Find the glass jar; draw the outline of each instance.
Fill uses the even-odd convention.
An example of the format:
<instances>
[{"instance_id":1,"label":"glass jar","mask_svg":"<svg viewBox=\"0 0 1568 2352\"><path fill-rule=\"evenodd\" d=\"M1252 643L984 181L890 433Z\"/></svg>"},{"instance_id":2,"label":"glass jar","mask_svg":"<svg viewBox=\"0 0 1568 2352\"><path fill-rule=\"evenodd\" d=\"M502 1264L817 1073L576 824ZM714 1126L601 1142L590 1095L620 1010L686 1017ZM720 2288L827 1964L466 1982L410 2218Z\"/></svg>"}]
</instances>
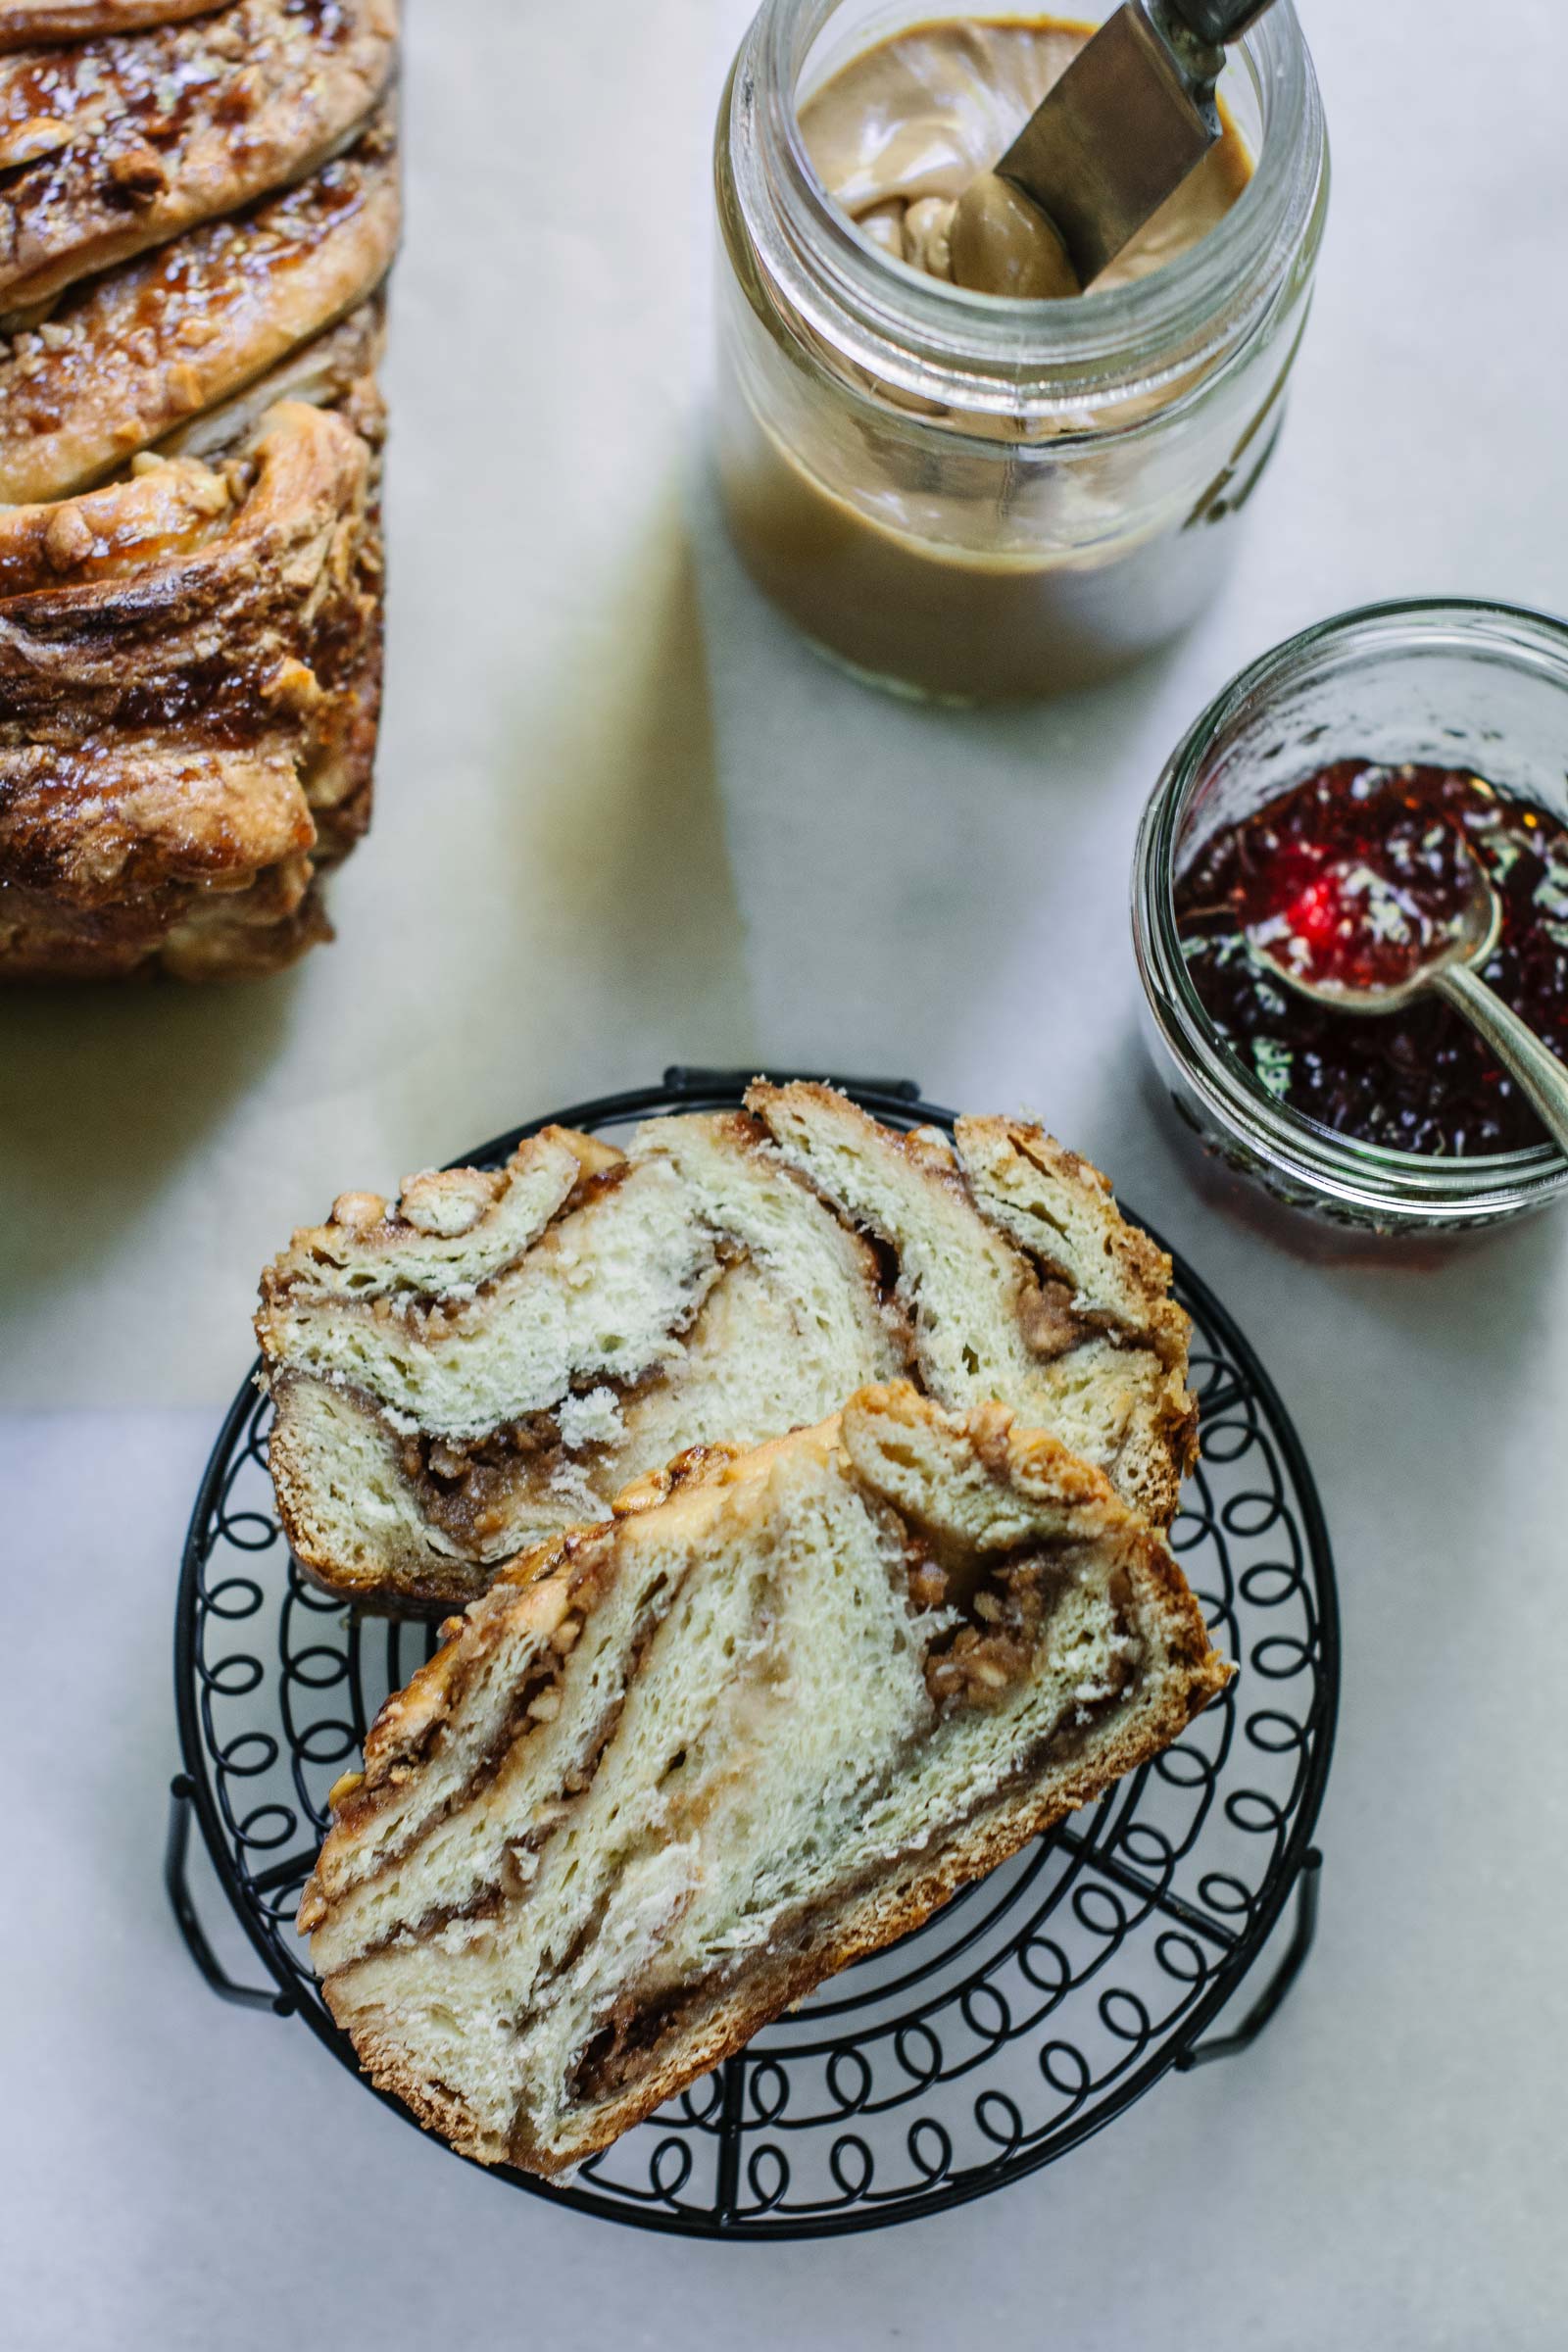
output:
<instances>
[{"instance_id":1,"label":"glass jar","mask_svg":"<svg viewBox=\"0 0 1568 2352\"><path fill-rule=\"evenodd\" d=\"M1244 818L1307 775L1344 758L1466 768L1568 820L1568 625L1543 614L1486 603L1431 601L1370 607L1319 624L1264 657L1227 687L1198 721L1168 765L1141 822L1133 874L1133 938L1147 998L1149 1045L1179 1119L1222 1164L1292 1210L1378 1237L1429 1241L1488 1230L1568 1194L1568 1161L1553 1145L1463 1160L1381 1149L1322 1127L1273 1098L1219 1035L1188 976L1174 906L1174 882L1213 831Z\"/></svg>"},{"instance_id":2,"label":"glass jar","mask_svg":"<svg viewBox=\"0 0 1568 2352\"><path fill-rule=\"evenodd\" d=\"M806 155L796 105L841 66L901 27L939 16L929 0L892 9L873 0L766 0L740 51L719 110L715 165L721 235L716 419L719 473L733 535L751 574L822 650L878 684L958 702L1063 691L1112 673L1180 631L1211 597L1229 561L1237 518L1276 445L1291 367L1303 332L1327 202L1328 153L1316 81L1291 0L1279 0L1233 53L1221 90L1256 166L1244 194L1207 237L1151 276L1071 301L1045 303L988 297L919 273L882 252L831 201ZM1040 10L985 9L988 21L1038 20Z\"/></svg>"}]
</instances>

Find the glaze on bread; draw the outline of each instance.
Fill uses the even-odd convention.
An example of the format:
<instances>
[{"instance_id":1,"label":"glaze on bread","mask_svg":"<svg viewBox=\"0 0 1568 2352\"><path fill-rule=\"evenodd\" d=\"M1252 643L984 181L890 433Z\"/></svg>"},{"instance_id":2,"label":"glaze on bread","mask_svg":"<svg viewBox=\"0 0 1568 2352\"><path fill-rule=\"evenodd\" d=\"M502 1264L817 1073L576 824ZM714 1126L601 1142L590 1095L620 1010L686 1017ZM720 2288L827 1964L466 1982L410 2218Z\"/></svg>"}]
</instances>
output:
<instances>
[{"instance_id":1,"label":"glaze on bread","mask_svg":"<svg viewBox=\"0 0 1568 2352\"><path fill-rule=\"evenodd\" d=\"M214 13L222 0L0 0L0 53L37 45L77 40L98 34L129 31Z\"/></svg>"},{"instance_id":2,"label":"glaze on bread","mask_svg":"<svg viewBox=\"0 0 1568 2352\"><path fill-rule=\"evenodd\" d=\"M993 1404L950 1416L902 1384L861 1391L834 1418L749 1454L703 1453L624 1499L613 1522L570 1535L519 1561L451 1629L447 1644L382 1711L366 1745L366 1769L334 1789L334 1822L300 1907L325 1998L373 2080L467 2155L554 2175L603 2147L836 1970L911 1930L962 1886L1172 1741L1229 1678L1165 1546L1095 1472Z\"/></svg>"},{"instance_id":3,"label":"glaze on bread","mask_svg":"<svg viewBox=\"0 0 1568 2352\"><path fill-rule=\"evenodd\" d=\"M389 87L396 55L396 0L232 0L228 7L65 46L18 51L0 61L0 317L22 323L74 284L312 173L354 142Z\"/></svg>"},{"instance_id":4,"label":"glaze on bread","mask_svg":"<svg viewBox=\"0 0 1568 2352\"><path fill-rule=\"evenodd\" d=\"M41 329L19 331L0 365L0 501L19 504L66 498L117 471L142 450L176 443L189 422L223 405L370 300L391 268L401 216L395 148L390 122L376 124L350 152L297 187L236 216L211 222L63 297ZM373 372L374 354L367 352L360 373Z\"/></svg>"}]
</instances>

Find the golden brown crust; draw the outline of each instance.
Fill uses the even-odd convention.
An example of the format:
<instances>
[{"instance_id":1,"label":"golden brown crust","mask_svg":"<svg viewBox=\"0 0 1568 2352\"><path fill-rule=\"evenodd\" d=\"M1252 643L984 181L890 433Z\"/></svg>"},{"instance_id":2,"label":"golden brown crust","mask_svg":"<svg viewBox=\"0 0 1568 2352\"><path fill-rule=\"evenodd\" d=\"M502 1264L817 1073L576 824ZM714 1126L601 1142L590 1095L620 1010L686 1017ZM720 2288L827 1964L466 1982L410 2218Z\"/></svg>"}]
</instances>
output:
<instances>
[{"instance_id":1,"label":"golden brown crust","mask_svg":"<svg viewBox=\"0 0 1568 2352\"><path fill-rule=\"evenodd\" d=\"M117 513L141 499L141 477L52 509L41 541L35 510L0 513L0 686L7 729L21 718L48 724L59 739L137 718L147 728L198 710L235 737L263 735L311 698L288 637L287 618L303 608L314 617L336 583L361 518L369 462L364 443L338 416L301 404L282 404L256 451L253 480L227 481L221 514L229 524L170 559L121 567L104 563ZM220 683L190 677L195 662L220 656L228 672ZM197 480L193 461L180 461L186 482Z\"/></svg>"},{"instance_id":2,"label":"golden brown crust","mask_svg":"<svg viewBox=\"0 0 1568 2352\"><path fill-rule=\"evenodd\" d=\"M159 439L156 454L167 456L193 455L215 464L221 458L239 454L253 444L266 413L281 400L301 400L313 406L334 408L371 447L376 459L371 480L378 483L380 447L384 437L385 417L376 378L385 349L386 304L384 287L320 335L289 352L282 361L241 389Z\"/></svg>"},{"instance_id":3,"label":"golden brown crust","mask_svg":"<svg viewBox=\"0 0 1568 2352\"><path fill-rule=\"evenodd\" d=\"M24 50L0 62L0 308L13 318L36 312L64 289L318 170L352 141L386 90L395 60L396 0L236 0L218 13L60 48Z\"/></svg>"},{"instance_id":4,"label":"golden brown crust","mask_svg":"<svg viewBox=\"0 0 1568 2352\"><path fill-rule=\"evenodd\" d=\"M313 877L313 860L304 857L271 866L251 887L218 897L190 896L185 912L172 922L154 901L130 901L87 911L63 909L45 894L0 883L0 982L68 982L150 976L155 970L182 980L209 981L263 976L284 968L333 935Z\"/></svg>"},{"instance_id":5,"label":"golden brown crust","mask_svg":"<svg viewBox=\"0 0 1568 2352\"><path fill-rule=\"evenodd\" d=\"M312 849L317 833L291 757L281 745L247 754L199 751L91 758L68 767L59 756L36 745L16 756L0 755L0 791L7 864L32 888L47 890L56 906L97 910L138 899L154 918L163 910L157 893L189 885L220 887L237 871L249 876Z\"/></svg>"},{"instance_id":6,"label":"golden brown crust","mask_svg":"<svg viewBox=\"0 0 1568 2352\"><path fill-rule=\"evenodd\" d=\"M207 224L67 296L39 328L20 331L0 364L0 501L16 505L70 497L238 392L367 299L390 269L400 224L397 166L390 129L377 129L302 185L235 217Z\"/></svg>"},{"instance_id":7,"label":"golden brown crust","mask_svg":"<svg viewBox=\"0 0 1568 2352\"><path fill-rule=\"evenodd\" d=\"M74 501L0 514L0 975L31 978L124 972L155 959L186 978L271 967L321 934L312 876L363 824L373 746L380 654L377 531L367 502L371 453L340 416L296 403L274 410L250 466L220 476L185 459Z\"/></svg>"}]
</instances>

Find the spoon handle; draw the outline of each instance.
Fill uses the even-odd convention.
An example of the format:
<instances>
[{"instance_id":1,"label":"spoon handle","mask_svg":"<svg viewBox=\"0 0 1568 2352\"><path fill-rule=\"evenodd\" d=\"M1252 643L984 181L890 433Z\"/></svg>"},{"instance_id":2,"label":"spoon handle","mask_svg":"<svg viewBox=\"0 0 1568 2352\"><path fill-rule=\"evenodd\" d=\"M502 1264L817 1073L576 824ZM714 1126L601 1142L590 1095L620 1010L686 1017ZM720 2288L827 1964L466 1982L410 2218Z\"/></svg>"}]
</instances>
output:
<instances>
[{"instance_id":1,"label":"spoon handle","mask_svg":"<svg viewBox=\"0 0 1568 2352\"><path fill-rule=\"evenodd\" d=\"M1491 1048L1524 1092L1561 1150L1568 1154L1568 1068L1555 1056L1529 1026L1467 964L1455 963L1433 975L1432 988L1455 1006Z\"/></svg>"}]
</instances>

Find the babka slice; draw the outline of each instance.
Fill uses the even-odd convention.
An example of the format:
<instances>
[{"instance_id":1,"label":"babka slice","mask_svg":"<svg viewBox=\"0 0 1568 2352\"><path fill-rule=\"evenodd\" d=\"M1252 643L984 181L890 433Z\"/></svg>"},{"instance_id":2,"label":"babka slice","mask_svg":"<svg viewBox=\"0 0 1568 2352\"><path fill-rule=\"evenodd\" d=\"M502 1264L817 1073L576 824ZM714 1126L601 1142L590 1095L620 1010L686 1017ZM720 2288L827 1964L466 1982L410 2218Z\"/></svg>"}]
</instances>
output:
<instances>
[{"instance_id":1,"label":"babka slice","mask_svg":"<svg viewBox=\"0 0 1568 2352\"><path fill-rule=\"evenodd\" d=\"M859 1385L898 1372L902 1352L883 1313L875 1257L782 1162L751 1119L720 1115L658 1121L644 1128L631 1154L553 1127L523 1143L506 1169L411 1178L396 1208L372 1194L341 1197L328 1226L301 1233L265 1275L257 1329L277 1412L269 1453L281 1515L296 1555L320 1582L362 1601L432 1608L474 1597L502 1560L552 1532L604 1514L623 1485L693 1446L722 1441L750 1445L820 1419Z\"/></svg>"},{"instance_id":2,"label":"babka slice","mask_svg":"<svg viewBox=\"0 0 1568 2352\"><path fill-rule=\"evenodd\" d=\"M966 1118L959 1155L941 1135L896 1136L826 1087L759 1087L754 1115L653 1119L623 1154L553 1132L529 1141L502 1173L416 1179L395 1210L377 1195L345 1195L329 1225L300 1234L265 1275L257 1329L276 1412L271 1471L290 1545L317 1581L374 1606L444 1606L476 1596L502 1560L577 1518L598 1517L627 1482L695 1445L756 1445L834 1412L855 1387L906 1372L944 1405L997 1398L1092 1458L1149 1517L1168 1523L1195 1446L1195 1407L1185 1385L1187 1319L1168 1295L1169 1261L1117 1213L1105 1178L1026 1122ZM453 1187L440 1257L417 1256L435 1183ZM534 1226L512 1213L517 1187L532 1200L546 1165L556 1191ZM389 1282L385 1267L419 1261L419 1276Z\"/></svg>"},{"instance_id":3,"label":"babka slice","mask_svg":"<svg viewBox=\"0 0 1568 2352\"><path fill-rule=\"evenodd\" d=\"M753 1091L759 1115L666 1117L644 1125L627 1155L551 1131L526 1143L507 1170L413 1179L395 1209L376 1195L345 1195L328 1226L302 1233L265 1275L258 1331L277 1414L270 1460L284 1526L301 1561L320 1583L372 1605L438 1606L474 1597L504 1558L574 1520L601 1515L624 1484L695 1444L758 1444L825 1417L861 1384L904 1373L956 1408L995 1396L1105 1469L1129 1499L1165 1524L1194 1450L1195 1409L1185 1384L1187 1319L1169 1298L1169 1261L1118 1214L1104 1178L1025 1122L964 1120L957 1152L938 1135L896 1136L828 1089L801 1085ZM440 1217L441 1252L422 1248Z\"/></svg>"},{"instance_id":4,"label":"babka slice","mask_svg":"<svg viewBox=\"0 0 1568 2352\"><path fill-rule=\"evenodd\" d=\"M834 1972L913 1928L966 1884L1176 1739L1230 1675L1164 1545L1094 1471L995 1405L951 1417L901 1384L862 1391L834 1418L749 1454L701 1453L624 1500L614 1522L569 1535L512 1567L371 1728L364 1768L333 1789L334 1822L299 1911L327 2002L373 2080L467 2155L553 2175L600 2149Z\"/></svg>"}]
</instances>

